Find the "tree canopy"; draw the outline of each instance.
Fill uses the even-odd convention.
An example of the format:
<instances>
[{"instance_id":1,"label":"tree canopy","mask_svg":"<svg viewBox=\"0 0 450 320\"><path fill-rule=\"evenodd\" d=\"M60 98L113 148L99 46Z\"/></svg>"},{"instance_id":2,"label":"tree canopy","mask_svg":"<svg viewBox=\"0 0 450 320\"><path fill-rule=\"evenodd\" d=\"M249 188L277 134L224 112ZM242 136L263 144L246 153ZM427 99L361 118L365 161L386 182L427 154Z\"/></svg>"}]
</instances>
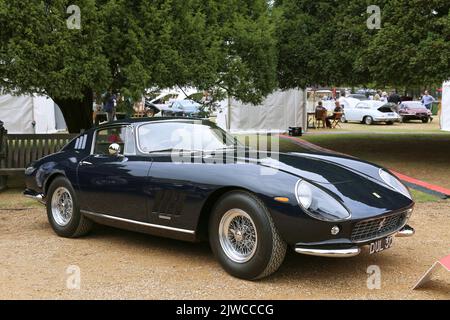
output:
<instances>
[{"instance_id":1,"label":"tree canopy","mask_svg":"<svg viewBox=\"0 0 450 320\"><path fill-rule=\"evenodd\" d=\"M2 27L0 38L0 85L4 90L18 94L25 93L41 93L52 97L61 108L71 133L91 126L92 92L102 93L110 89L136 99L149 87L195 86L201 89L221 87L245 102L256 102L272 91L276 84L276 55L273 25L270 20L268 4L263 0L246 1L194 0L142 0L130 2L123 0L81 0L76 2L81 11L81 29L69 29L66 24L68 16L67 9L72 1L56 0L21 2L10 0L0 0L0 23Z\"/></svg>"},{"instance_id":2,"label":"tree canopy","mask_svg":"<svg viewBox=\"0 0 450 320\"><path fill-rule=\"evenodd\" d=\"M0 86L3 90L17 94L26 93L40 93L52 97L62 110L70 131L75 132L91 126L92 100L93 92L101 93L111 89L133 99L139 98L146 88L182 86L194 86L200 89L221 89L243 101L256 103L278 86L284 88L315 86L365 85L371 83L382 86L421 86L437 84L450 77L450 2L438 0L240 0L137 0L132 2L123 0L78 0L77 5L81 11L81 29L67 28L69 0L40 0L26 1L0 0ZM368 29L367 22L371 14L367 8L373 5L380 6L381 22L379 29Z\"/></svg>"},{"instance_id":3,"label":"tree canopy","mask_svg":"<svg viewBox=\"0 0 450 320\"><path fill-rule=\"evenodd\" d=\"M450 31L449 2L436 0L325 0L318 1L302 0L277 0L274 5L282 12L278 27L278 79L281 86L285 88L297 86L301 87L319 85L335 86L346 85L356 86L371 83L382 86L432 85L441 83L450 77ZM366 24L371 15L367 8L374 5L379 6L381 15L380 29L369 29Z\"/></svg>"}]
</instances>

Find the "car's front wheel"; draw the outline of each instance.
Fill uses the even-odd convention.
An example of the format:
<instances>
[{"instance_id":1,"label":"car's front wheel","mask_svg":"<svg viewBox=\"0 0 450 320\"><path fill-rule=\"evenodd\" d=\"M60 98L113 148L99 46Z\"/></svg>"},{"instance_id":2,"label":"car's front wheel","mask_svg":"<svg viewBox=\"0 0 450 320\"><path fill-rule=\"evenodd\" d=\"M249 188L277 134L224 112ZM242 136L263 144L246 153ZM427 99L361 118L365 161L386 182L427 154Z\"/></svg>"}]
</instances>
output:
<instances>
[{"instance_id":1,"label":"car's front wheel","mask_svg":"<svg viewBox=\"0 0 450 320\"><path fill-rule=\"evenodd\" d=\"M425 117L421 119L422 121L422 123L428 123L429 122L429 118L427 117Z\"/></svg>"},{"instance_id":2,"label":"car's front wheel","mask_svg":"<svg viewBox=\"0 0 450 320\"><path fill-rule=\"evenodd\" d=\"M258 197L248 192L240 191L233 191L223 196L213 210L209 224L209 238L212 250L222 266L227 272L236 277L249 280L255 280L268 276L277 270L284 260L287 246L280 236L273 222L268 210Z\"/></svg>"},{"instance_id":3,"label":"car's front wheel","mask_svg":"<svg viewBox=\"0 0 450 320\"><path fill-rule=\"evenodd\" d=\"M47 205L46 203L48 219L55 233L62 237L74 238L82 236L86 234L91 230L93 223L81 214L75 192L70 182L65 177L57 177L51 184L47 193Z\"/></svg>"}]
</instances>

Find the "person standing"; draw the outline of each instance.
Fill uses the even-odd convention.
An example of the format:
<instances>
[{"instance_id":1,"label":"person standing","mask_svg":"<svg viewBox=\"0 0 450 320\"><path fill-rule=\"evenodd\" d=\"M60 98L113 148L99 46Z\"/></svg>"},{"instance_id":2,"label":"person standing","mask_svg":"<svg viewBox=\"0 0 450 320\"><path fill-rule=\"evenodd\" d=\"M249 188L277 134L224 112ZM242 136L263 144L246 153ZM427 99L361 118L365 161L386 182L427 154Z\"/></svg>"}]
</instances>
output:
<instances>
[{"instance_id":1,"label":"person standing","mask_svg":"<svg viewBox=\"0 0 450 320\"><path fill-rule=\"evenodd\" d=\"M391 94L388 98L388 102L397 105L401 103L401 99L397 92L397 90L393 90Z\"/></svg>"},{"instance_id":2,"label":"person standing","mask_svg":"<svg viewBox=\"0 0 450 320\"><path fill-rule=\"evenodd\" d=\"M387 92L383 92L381 96L380 101L384 103L388 103L388 96Z\"/></svg>"},{"instance_id":3,"label":"person standing","mask_svg":"<svg viewBox=\"0 0 450 320\"><path fill-rule=\"evenodd\" d=\"M424 95L422 97L422 103L427 109L431 111L432 107L432 103L436 101L434 97L428 94L430 93L426 90L424 93Z\"/></svg>"},{"instance_id":4,"label":"person standing","mask_svg":"<svg viewBox=\"0 0 450 320\"><path fill-rule=\"evenodd\" d=\"M107 121L110 122L114 121L115 114L116 100L116 96L110 91L108 91L105 96L105 99L104 110L107 114Z\"/></svg>"},{"instance_id":5,"label":"person standing","mask_svg":"<svg viewBox=\"0 0 450 320\"><path fill-rule=\"evenodd\" d=\"M381 91L379 90L378 89L373 99L374 100L376 101L380 101L381 99Z\"/></svg>"}]
</instances>

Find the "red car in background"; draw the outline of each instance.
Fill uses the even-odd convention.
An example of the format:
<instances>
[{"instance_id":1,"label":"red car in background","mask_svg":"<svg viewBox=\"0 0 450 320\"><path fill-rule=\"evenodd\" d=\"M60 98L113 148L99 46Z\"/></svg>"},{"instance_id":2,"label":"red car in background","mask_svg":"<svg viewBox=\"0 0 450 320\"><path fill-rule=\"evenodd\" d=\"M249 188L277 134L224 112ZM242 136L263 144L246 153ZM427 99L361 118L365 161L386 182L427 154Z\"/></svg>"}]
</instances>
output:
<instances>
[{"instance_id":1,"label":"red car in background","mask_svg":"<svg viewBox=\"0 0 450 320\"><path fill-rule=\"evenodd\" d=\"M433 120L431 111L426 108L420 101L403 101L399 106L399 110L398 112L401 118L402 122L407 122L411 120L420 120L424 123L428 123L428 122Z\"/></svg>"}]
</instances>

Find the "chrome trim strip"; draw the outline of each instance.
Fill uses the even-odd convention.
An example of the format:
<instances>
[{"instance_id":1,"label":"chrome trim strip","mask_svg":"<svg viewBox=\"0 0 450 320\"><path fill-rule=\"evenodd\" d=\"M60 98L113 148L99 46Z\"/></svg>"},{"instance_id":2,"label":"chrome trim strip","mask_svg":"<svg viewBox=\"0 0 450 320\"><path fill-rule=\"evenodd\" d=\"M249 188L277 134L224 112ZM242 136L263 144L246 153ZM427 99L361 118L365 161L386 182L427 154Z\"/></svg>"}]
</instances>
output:
<instances>
[{"instance_id":1,"label":"chrome trim strip","mask_svg":"<svg viewBox=\"0 0 450 320\"><path fill-rule=\"evenodd\" d=\"M145 227L156 228L172 231L190 234L195 234L195 230L190 230L177 228L166 226L161 225L153 224L137 221L127 219L108 215L96 213L84 210L81 210L82 213L88 215L114 220L132 224L140 225Z\"/></svg>"},{"instance_id":2,"label":"chrome trim strip","mask_svg":"<svg viewBox=\"0 0 450 320\"><path fill-rule=\"evenodd\" d=\"M340 258L351 257L358 255L361 251L361 249L357 247L352 248L348 249L320 249L308 248L296 247L295 250L298 253L308 255L324 257Z\"/></svg>"},{"instance_id":3,"label":"chrome trim strip","mask_svg":"<svg viewBox=\"0 0 450 320\"><path fill-rule=\"evenodd\" d=\"M86 147L87 139L87 135L85 135L87 134L83 135L83 140L81 148L82 149L84 150Z\"/></svg>"},{"instance_id":4,"label":"chrome trim strip","mask_svg":"<svg viewBox=\"0 0 450 320\"><path fill-rule=\"evenodd\" d=\"M79 136L76 140L76 142L74 148L74 149L79 150L80 138Z\"/></svg>"}]
</instances>

